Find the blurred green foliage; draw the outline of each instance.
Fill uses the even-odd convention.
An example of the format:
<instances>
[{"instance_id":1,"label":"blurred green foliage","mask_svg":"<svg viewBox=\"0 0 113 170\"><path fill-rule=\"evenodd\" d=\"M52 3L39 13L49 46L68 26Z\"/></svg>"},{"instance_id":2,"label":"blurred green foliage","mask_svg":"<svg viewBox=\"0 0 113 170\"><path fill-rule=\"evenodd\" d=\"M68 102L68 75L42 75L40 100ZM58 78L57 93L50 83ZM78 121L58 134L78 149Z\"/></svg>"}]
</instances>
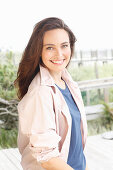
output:
<instances>
[{"instance_id":1,"label":"blurred green foliage","mask_svg":"<svg viewBox=\"0 0 113 170\"><path fill-rule=\"evenodd\" d=\"M103 117L93 120L87 121L88 129L88 136L90 136L105 133L103 132L111 131L112 130L113 132L113 121L110 121L110 123L107 123L106 119Z\"/></svg>"},{"instance_id":2,"label":"blurred green foliage","mask_svg":"<svg viewBox=\"0 0 113 170\"><path fill-rule=\"evenodd\" d=\"M103 109L103 113L105 121L105 123L110 125L112 123L113 125L113 104L111 105L108 104L103 102L103 107L104 105Z\"/></svg>"},{"instance_id":3,"label":"blurred green foliage","mask_svg":"<svg viewBox=\"0 0 113 170\"><path fill-rule=\"evenodd\" d=\"M84 65L79 67L76 65L70 63L69 67L68 65L68 70L72 77L74 81L80 81L96 79L96 75L95 70L93 65ZM98 63L98 74L99 78L112 77L113 77L113 63L107 63L100 65ZM101 103L103 100L104 102L104 93L103 89L98 90L100 91L100 95L99 97L98 92L96 88L95 90L91 90L89 91L90 95L90 105L95 105ZM109 102L113 102L113 88L109 88ZM85 105L87 105L86 92L87 91L82 91L84 92L81 92L83 98L84 104Z\"/></svg>"},{"instance_id":4,"label":"blurred green foliage","mask_svg":"<svg viewBox=\"0 0 113 170\"><path fill-rule=\"evenodd\" d=\"M7 130L1 128L0 131L0 149L7 148L13 148L17 147L17 135L18 133L16 127L15 129Z\"/></svg>"},{"instance_id":5,"label":"blurred green foliage","mask_svg":"<svg viewBox=\"0 0 113 170\"><path fill-rule=\"evenodd\" d=\"M15 99L13 100L17 99L15 87L14 89L14 80L16 79L17 67L18 66L15 66L13 59L14 55L13 52L9 51L2 55L2 57L0 54L0 98L2 98L9 101ZM3 148L17 147L17 123L18 125L17 121L17 117L14 117L8 114L3 114L5 115L0 115L0 120L1 120L5 123L0 124L0 149ZM1 109L2 108L5 108L5 106L4 104L0 104Z\"/></svg>"},{"instance_id":6,"label":"blurred green foliage","mask_svg":"<svg viewBox=\"0 0 113 170\"><path fill-rule=\"evenodd\" d=\"M68 70L70 73L74 81L78 81L89 80L96 79L96 75L94 67L94 65L85 65L78 67L76 64L75 66L70 63L69 67L68 65ZM113 75L113 63L107 63L100 65L98 63L98 72L99 78L112 77Z\"/></svg>"},{"instance_id":7,"label":"blurred green foliage","mask_svg":"<svg viewBox=\"0 0 113 170\"><path fill-rule=\"evenodd\" d=\"M87 122L88 124L88 135L96 135L100 133L103 133L107 131L113 131L113 106L112 102L111 104L108 104L104 102L102 102L103 106L102 117L99 118L94 120L91 120Z\"/></svg>"},{"instance_id":8,"label":"blurred green foliage","mask_svg":"<svg viewBox=\"0 0 113 170\"><path fill-rule=\"evenodd\" d=\"M13 60L13 53L11 52L7 53L6 54L7 57L5 57L6 59L4 63L5 64L0 64L0 98L2 98L8 100L15 99L16 97L16 91L14 87L14 81L16 78L17 67L14 65Z\"/></svg>"}]
</instances>

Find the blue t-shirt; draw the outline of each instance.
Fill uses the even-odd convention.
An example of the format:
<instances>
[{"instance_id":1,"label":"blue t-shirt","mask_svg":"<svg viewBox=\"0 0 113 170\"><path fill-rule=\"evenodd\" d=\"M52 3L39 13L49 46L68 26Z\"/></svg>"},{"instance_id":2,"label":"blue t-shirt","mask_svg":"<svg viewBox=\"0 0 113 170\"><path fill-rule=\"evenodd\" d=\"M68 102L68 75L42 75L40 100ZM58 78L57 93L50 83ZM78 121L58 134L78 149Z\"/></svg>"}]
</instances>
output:
<instances>
[{"instance_id":1,"label":"blue t-shirt","mask_svg":"<svg viewBox=\"0 0 113 170\"><path fill-rule=\"evenodd\" d=\"M86 166L86 161L83 151L82 141L81 130L80 126L81 118L80 113L76 104L74 101L69 89L68 88L67 84L65 89L62 89L56 85L59 89L63 95L66 102L68 106L72 119L71 137L69 152L67 163L68 164L75 170L85 170Z\"/></svg>"}]
</instances>

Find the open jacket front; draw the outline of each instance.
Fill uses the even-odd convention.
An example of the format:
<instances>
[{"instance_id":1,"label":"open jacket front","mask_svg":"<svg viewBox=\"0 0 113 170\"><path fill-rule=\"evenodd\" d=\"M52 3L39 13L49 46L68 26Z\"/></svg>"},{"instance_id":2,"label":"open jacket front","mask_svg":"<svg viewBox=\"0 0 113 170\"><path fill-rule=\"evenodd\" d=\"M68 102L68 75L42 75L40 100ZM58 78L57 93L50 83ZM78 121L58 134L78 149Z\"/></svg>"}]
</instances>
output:
<instances>
[{"instance_id":1,"label":"open jacket front","mask_svg":"<svg viewBox=\"0 0 113 170\"><path fill-rule=\"evenodd\" d=\"M47 69L41 66L40 67L40 71L35 77L31 83L28 90L26 94L18 104L19 122L18 145L19 150L22 156L22 160L21 163L24 170L44 170L41 166L41 162L47 161L53 157L58 156L66 162L67 162L68 155L71 135L71 116L67 105L63 96L59 90L56 86L52 77ZM86 142L87 132L87 127L86 118L85 114L84 107L80 91L78 87L77 83L74 82L69 74L66 69L62 73L62 78L67 84L76 103L80 111L81 115L81 129L83 148L84 148Z\"/></svg>"}]
</instances>

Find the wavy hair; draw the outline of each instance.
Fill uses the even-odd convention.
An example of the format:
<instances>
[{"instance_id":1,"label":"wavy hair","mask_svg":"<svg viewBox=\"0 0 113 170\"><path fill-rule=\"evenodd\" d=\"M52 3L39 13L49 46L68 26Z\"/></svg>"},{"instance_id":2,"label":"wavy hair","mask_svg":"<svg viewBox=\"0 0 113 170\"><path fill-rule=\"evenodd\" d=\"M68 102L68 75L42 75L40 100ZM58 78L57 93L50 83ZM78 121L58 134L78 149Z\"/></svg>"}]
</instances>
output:
<instances>
[{"instance_id":1,"label":"wavy hair","mask_svg":"<svg viewBox=\"0 0 113 170\"><path fill-rule=\"evenodd\" d=\"M64 23L64 21L58 18L54 17L49 17L51 18L46 18L42 20L36 24L33 30L33 32L25 49L23 53L21 61L20 61L18 70L17 74L17 78L14 83L15 85L18 89L17 94L19 99L22 99L27 92L28 90L28 88L31 82L35 76L40 70L39 69L39 65L42 64L41 56L43 45L43 41L44 33L47 31L55 29L63 29L68 32L70 43L71 53L71 57L72 57L74 50L74 44L76 40L75 36L68 26Z\"/></svg>"}]
</instances>

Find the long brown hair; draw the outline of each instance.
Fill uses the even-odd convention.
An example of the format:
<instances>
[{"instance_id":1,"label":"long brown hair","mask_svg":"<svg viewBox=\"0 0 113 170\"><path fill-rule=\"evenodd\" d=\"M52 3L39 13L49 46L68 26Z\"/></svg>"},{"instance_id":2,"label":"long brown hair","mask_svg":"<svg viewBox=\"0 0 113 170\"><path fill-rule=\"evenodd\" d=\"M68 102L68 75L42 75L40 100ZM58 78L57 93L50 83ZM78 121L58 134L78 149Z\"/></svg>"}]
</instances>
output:
<instances>
[{"instance_id":1,"label":"long brown hair","mask_svg":"<svg viewBox=\"0 0 113 170\"><path fill-rule=\"evenodd\" d=\"M39 64L42 64L41 56L43 45L43 40L44 34L45 32L50 30L60 28L58 29L63 29L68 32L70 42L71 52L71 57L72 57L74 49L74 44L76 40L76 39L73 33L67 25L61 19L54 17L49 17L51 18L46 18L42 20L36 24L33 30L33 32L27 45L23 53L21 61L20 61L18 70L17 74L17 78L14 83L18 88L18 94L17 94L19 99L22 99L25 94L27 93L29 85L35 76L40 70L39 69Z\"/></svg>"}]
</instances>

